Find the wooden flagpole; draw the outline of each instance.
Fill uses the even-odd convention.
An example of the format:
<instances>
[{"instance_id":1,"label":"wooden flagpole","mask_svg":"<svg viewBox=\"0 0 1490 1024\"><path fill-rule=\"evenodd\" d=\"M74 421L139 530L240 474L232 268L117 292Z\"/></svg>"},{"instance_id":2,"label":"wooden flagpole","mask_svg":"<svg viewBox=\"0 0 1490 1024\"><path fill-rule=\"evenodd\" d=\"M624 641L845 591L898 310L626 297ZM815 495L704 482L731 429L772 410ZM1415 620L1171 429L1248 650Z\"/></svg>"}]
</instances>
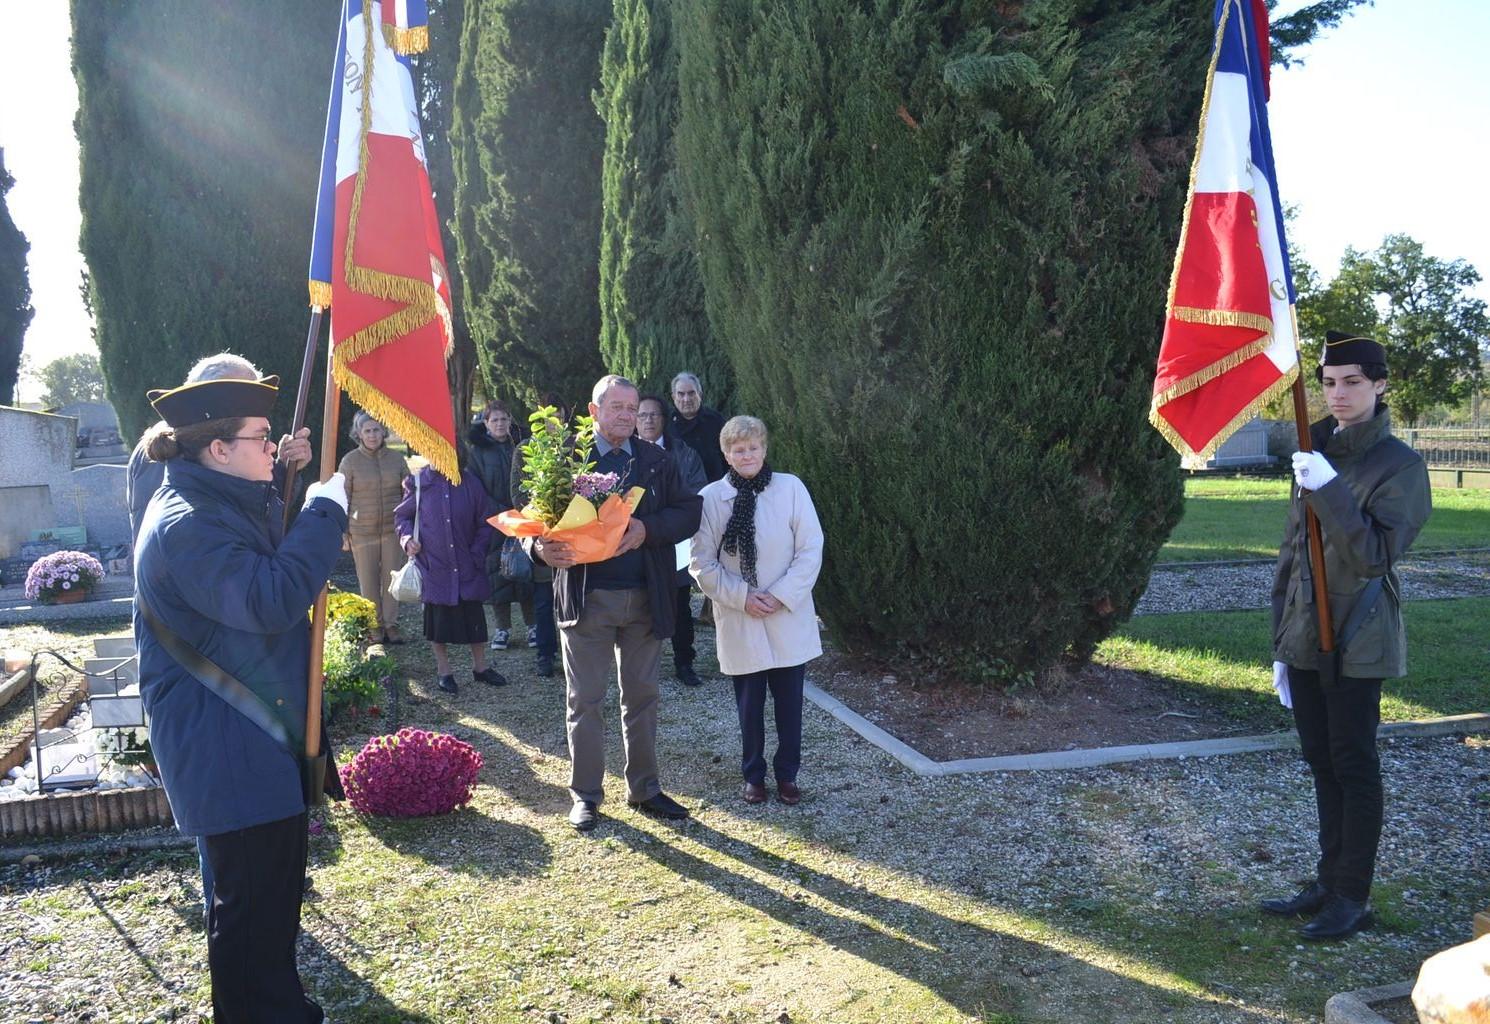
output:
<instances>
[{"instance_id":1,"label":"wooden flagpole","mask_svg":"<svg viewBox=\"0 0 1490 1024\"><path fill-rule=\"evenodd\" d=\"M289 433L292 438L305 425L312 375L323 313L322 306L312 306L296 397L291 429ZM295 492L295 483L299 471L304 467L294 462L287 462L284 493L283 526L287 530L291 518Z\"/></svg>"},{"instance_id":2,"label":"wooden flagpole","mask_svg":"<svg viewBox=\"0 0 1490 1024\"><path fill-rule=\"evenodd\" d=\"M310 642L305 744L307 759L314 759L320 755L323 683L324 679L323 646L326 629L328 590L323 586L313 607ZM321 443L319 479L324 483L335 470L335 457L339 425L340 395L333 371L333 346L328 345L326 365L325 398Z\"/></svg>"},{"instance_id":3,"label":"wooden flagpole","mask_svg":"<svg viewBox=\"0 0 1490 1024\"><path fill-rule=\"evenodd\" d=\"M1333 628L1322 545L1321 529L1316 515L1307 503L1303 503L1308 549L1318 621L1320 651L1328 653L1334 650ZM1313 451L1303 370L1303 359L1297 346L1298 328L1295 310L1290 306L1296 345L1295 350L1298 370L1292 389L1297 434L1300 451L1308 452Z\"/></svg>"}]
</instances>

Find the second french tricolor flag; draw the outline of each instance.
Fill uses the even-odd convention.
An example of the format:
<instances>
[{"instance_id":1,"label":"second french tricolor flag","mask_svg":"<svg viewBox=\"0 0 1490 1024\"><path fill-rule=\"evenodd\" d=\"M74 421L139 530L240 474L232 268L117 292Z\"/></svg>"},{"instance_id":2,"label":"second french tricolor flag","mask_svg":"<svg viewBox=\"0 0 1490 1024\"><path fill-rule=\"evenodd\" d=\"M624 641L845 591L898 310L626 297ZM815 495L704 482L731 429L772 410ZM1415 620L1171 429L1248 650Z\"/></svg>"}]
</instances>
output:
<instances>
[{"instance_id":1,"label":"second french tricolor flag","mask_svg":"<svg viewBox=\"0 0 1490 1024\"><path fill-rule=\"evenodd\" d=\"M1184 219L1169 291L1150 419L1193 469L1204 465L1221 443L1256 414L1260 407L1291 385L1299 368L1292 312L1294 297L1267 118L1268 26L1264 0L1218 0L1215 10L1216 33Z\"/></svg>"}]
</instances>

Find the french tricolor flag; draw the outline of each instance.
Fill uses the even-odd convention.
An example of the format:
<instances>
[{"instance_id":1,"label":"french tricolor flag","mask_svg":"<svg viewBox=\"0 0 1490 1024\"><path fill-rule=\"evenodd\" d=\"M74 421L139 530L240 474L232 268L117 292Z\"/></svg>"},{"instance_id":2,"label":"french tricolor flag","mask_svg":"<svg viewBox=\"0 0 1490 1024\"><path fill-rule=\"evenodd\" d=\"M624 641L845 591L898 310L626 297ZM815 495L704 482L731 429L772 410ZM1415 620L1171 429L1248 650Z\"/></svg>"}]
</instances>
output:
<instances>
[{"instance_id":1,"label":"french tricolor flag","mask_svg":"<svg viewBox=\"0 0 1490 1024\"><path fill-rule=\"evenodd\" d=\"M358 404L395 431L453 482L460 479L454 450L455 426L445 362L451 346L450 286L425 155L409 54L428 45L427 10L424 0L345 0L332 78L309 273L311 305L331 308L332 361L337 384Z\"/></svg>"},{"instance_id":2,"label":"french tricolor flag","mask_svg":"<svg viewBox=\"0 0 1490 1024\"><path fill-rule=\"evenodd\" d=\"M1294 297L1267 117L1269 49L1265 0L1216 0L1215 39L1180 240L1170 286L1149 420L1181 454L1187 468L1203 467L1219 445L1255 415L1261 407L1290 386L1298 373L1298 354L1292 309Z\"/></svg>"}]
</instances>

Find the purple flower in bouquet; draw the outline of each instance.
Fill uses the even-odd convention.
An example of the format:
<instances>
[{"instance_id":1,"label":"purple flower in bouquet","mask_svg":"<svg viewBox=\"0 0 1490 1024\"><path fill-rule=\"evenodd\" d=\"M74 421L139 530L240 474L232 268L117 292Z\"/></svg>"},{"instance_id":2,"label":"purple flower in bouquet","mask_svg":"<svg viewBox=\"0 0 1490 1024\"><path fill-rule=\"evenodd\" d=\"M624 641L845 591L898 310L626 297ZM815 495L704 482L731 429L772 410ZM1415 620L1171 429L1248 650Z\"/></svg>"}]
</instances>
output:
<instances>
[{"instance_id":1,"label":"purple flower in bouquet","mask_svg":"<svg viewBox=\"0 0 1490 1024\"><path fill-rule=\"evenodd\" d=\"M615 473L606 473L588 472L576 474L573 478L573 492L578 496L585 498L598 508L611 494L620 492L621 477Z\"/></svg>"},{"instance_id":2,"label":"purple flower in bouquet","mask_svg":"<svg viewBox=\"0 0 1490 1024\"><path fill-rule=\"evenodd\" d=\"M62 551L45 556L34 563L28 572L25 584L25 596L31 600L39 600L46 604L56 600L59 595L75 588L90 591L105 574L102 564L90 555L75 551Z\"/></svg>"},{"instance_id":3,"label":"purple flower in bouquet","mask_svg":"<svg viewBox=\"0 0 1490 1024\"><path fill-rule=\"evenodd\" d=\"M469 802L483 759L471 746L451 736L406 727L396 734L372 737L350 763L341 769L341 777L349 802L361 813L393 817L425 816L446 813Z\"/></svg>"}]
</instances>

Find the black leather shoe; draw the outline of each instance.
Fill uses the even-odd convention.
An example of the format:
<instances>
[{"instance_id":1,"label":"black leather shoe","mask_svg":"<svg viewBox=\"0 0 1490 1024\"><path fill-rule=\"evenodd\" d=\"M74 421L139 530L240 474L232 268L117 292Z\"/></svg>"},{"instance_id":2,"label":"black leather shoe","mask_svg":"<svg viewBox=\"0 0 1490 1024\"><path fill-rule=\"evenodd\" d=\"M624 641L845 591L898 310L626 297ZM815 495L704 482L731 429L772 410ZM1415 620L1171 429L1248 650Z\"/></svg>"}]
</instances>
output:
<instances>
[{"instance_id":1,"label":"black leather shoe","mask_svg":"<svg viewBox=\"0 0 1490 1024\"><path fill-rule=\"evenodd\" d=\"M579 832L589 832L594 830L598 822L599 814L596 803L592 801L578 800L574 802L568 816L569 824Z\"/></svg>"},{"instance_id":2,"label":"black leather shoe","mask_svg":"<svg viewBox=\"0 0 1490 1024\"><path fill-rule=\"evenodd\" d=\"M629 806L650 816L666 820L674 821L687 820L690 816L690 811L664 793L660 792L643 801L628 801Z\"/></svg>"},{"instance_id":3,"label":"black leather shoe","mask_svg":"<svg viewBox=\"0 0 1490 1024\"><path fill-rule=\"evenodd\" d=\"M458 685L453 675L445 675L439 677L437 686L441 691L452 694L456 694L460 691Z\"/></svg>"},{"instance_id":4,"label":"black leather shoe","mask_svg":"<svg viewBox=\"0 0 1490 1024\"><path fill-rule=\"evenodd\" d=\"M508 682L503 675L489 667L479 672L473 672L473 677L475 681L485 683L492 686L505 686Z\"/></svg>"},{"instance_id":5,"label":"black leather shoe","mask_svg":"<svg viewBox=\"0 0 1490 1024\"><path fill-rule=\"evenodd\" d=\"M684 685L690 687L696 687L702 685L703 681L691 665L684 665L676 667L676 678Z\"/></svg>"},{"instance_id":6,"label":"black leather shoe","mask_svg":"<svg viewBox=\"0 0 1490 1024\"><path fill-rule=\"evenodd\" d=\"M1259 902L1259 909L1270 914L1289 917L1314 914L1324 907L1330 896L1329 890L1316 880L1307 885L1292 897L1267 899Z\"/></svg>"},{"instance_id":7,"label":"black leather shoe","mask_svg":"<svg viewBox=\"0 0 1490 1024\"><path fill-rule=\"evenodd\" d=\"M539 677L549 678L554 675L554 660L551 656L538 655L536 659L536 671Z\"/></svg>"},{"instance_id":8,"label":"black leather shoe","mask_svg":"<svg viewBox=\"0 0 1490 1024\"><path fill-rule=\"evenodd\" d=\"M1300 930L1304 939L1314 941L1323 941L1343 939L1372 925L1375 918L1367 902L1356 902L1338 894L1333 894L1315 917Z\"/></svg>"}]
</instances>

